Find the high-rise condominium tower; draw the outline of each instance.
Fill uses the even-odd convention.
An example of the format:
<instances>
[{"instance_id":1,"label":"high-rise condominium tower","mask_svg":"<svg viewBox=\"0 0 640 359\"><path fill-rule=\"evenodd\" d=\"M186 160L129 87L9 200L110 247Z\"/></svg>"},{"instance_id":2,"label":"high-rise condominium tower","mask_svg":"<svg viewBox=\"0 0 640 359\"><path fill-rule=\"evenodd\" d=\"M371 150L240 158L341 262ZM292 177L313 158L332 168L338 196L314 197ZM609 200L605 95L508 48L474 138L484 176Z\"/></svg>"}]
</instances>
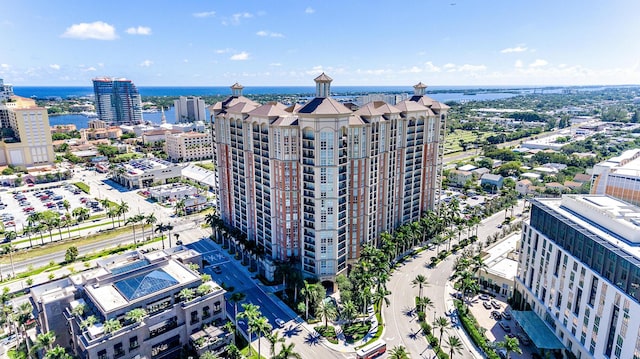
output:
<instances>
[{"instance_id":1,"label":"high-rise condominium tower","mask_svg":"<svg viewBox=\"0 0 640 359\"><path fill-rule=\"evenodd\" d=\"M393 106L383 102L370 102L354 112L329 96L332 78L324 74L316 78L316 96L304 105L287 106L272 102L262 105L242 96L242 85L232 85L232 96L210 107L211 116L215 117L214 152L219 188L218 203L220 216L225 223L240 230L270 257L276 260L292 260L300 265L304 273L325 280L332 280L347 268L348 262L359 259L361 246L368 243L375 244L381 232L391 231L401 224L419 219L422 213L433 208L439 191L442 160L442 135L448 107L424 95L426 86L421 83L415 86L414 96Z\"/></svg>"},{"instance_id":2,"label":"high-rise condominium tower","mask_svg":"<svg viewBox=\"0 0 640 359\"><path fill-rule=\"evenodd\" d=\"M97 113L99 119L114 124L138 124L142 122L142 108L140 95L136 87L131 80L122 78L118 79L104 77L93 79L94 92L95 96L95 105Z\"/></svg>"},{"instance_id":3,"label":"high-rise condominium tower","mask_svg":"<svg viewBox=\"0 0 640 359\"><path fill-rule=\"evenodd\" d=\"M175 113L175 117L176 123L184 123L200 121L206 121L205 106L205 102L200 97L196 97L188 96L190 97L180 96L179 99L174 101Z\"/></svg>"}]
</instances>

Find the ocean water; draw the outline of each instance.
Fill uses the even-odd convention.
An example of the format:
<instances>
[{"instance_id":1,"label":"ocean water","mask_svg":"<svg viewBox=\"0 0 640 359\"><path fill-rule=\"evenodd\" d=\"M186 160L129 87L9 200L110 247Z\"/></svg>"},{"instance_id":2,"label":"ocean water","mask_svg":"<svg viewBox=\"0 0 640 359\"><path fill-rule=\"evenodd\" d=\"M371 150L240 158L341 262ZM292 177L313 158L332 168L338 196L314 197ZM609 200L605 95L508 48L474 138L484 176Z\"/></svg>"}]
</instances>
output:
<instances>
[{"instance_id":1,"label":"ocean water","mask_svg":"<svg viewBox=\"0 0 640 359\"><path fill-rule=\"evenodd\" d=\"M531 88L520 88L488 87L480 89L476 87L441 87L435 86L427 88L427 95L441 102L456 101L454 102L492 100L514 97L521 94L533 92ZM93 86L78 86L62 87L14 86L14 93L19 96L45 99L54 98L93 97ZM197 96L230 95L231 91L229 87L137 87L142 96ZM413 93L413 88L400 86L334 86L331 91L337 99L371 93ZM275 94L296 95L301 98L314 96L315 88L308 86L291 86L289 87L246 87L242 93L246 95L262 95ZM75 124L78 129L88 127L89 118L83 115L70 114L66 115L50 116L50 125L67 124ZM158 112L143 113L144 120L155 123L160 123L162 114ZM175 123L173 107L164 111L168 123Z\"/></svg>"}]
</instances>

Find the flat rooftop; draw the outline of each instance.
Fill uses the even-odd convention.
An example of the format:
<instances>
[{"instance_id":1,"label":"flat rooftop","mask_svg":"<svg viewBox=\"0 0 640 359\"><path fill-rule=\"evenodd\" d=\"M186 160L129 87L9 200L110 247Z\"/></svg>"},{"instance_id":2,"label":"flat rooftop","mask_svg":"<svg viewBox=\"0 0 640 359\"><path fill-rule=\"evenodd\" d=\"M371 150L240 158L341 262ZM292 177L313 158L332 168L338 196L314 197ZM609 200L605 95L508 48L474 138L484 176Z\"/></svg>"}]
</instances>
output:
<instances>
[{"instance_id":1,"label":"flat rooftop","mask_svg":"<svg viewBox=\"0 0 640 359\"><path fill-rule=\"evenodd\" d=\"M537 200L562 215L568 218L581 227L586 229L601 238L632 255L637 259L640 259L640 207L609 196L599 195L565 195L560 199L542 198Z\"/></svg>"},{"instance_id":2,"label":"flat rooftop","mask_svg":"<svg viewBox=\"0 0 640 359\"><path fill-rule=\"evenodd\" d=\"M197 275L176 261L171 259L159 266L152 266L145 268L148 263L146 259L141 259L122 266L118 266L110 269L115 277L107 278L98 285L88 285L84 288L92 298L94 302L106 312L115 310L162 291L168 291L173 288L181 287L189 283L201 279ZM123 273L129 273L130 275L119 276Z\"/></svg>"}]
</instances>

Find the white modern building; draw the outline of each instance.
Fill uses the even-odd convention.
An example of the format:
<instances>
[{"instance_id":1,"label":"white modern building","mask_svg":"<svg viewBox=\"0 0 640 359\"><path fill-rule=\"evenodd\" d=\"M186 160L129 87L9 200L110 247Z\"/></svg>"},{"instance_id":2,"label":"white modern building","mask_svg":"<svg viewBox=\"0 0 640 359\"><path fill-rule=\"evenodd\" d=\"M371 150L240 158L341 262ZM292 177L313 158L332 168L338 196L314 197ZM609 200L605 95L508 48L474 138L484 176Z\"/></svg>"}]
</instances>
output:
<instances>
[{"instance_id":1,"label":"white modern building","mask_svg":"<svg viewBox=\"0 0 640 359\"><path fill-rule=\"evenodd\" d=\"M522 245L516 287L518 292L514 299L532 312L514 312L514 319L523 319L525 329L535 345L557 347L546 349L563 351L562 346L579 358L596 358L639 359L640 353L640 208L612 197L593 195L566 195L561 198L531 200L532 206L530 222L523 225ZM561 344L559 349L548 336L546 345L540 338L545 336L544 332L551 332Z\"/></svg>"},{"instance_id":2,"label":"white modern building","mask_svg":"<svg viewBox=\"0 0 640 359\"><path fill-rule=\"evenodd\" d=\"M130 358L148 359L155 358L177 358L185 345L189 346L192 334L200 332L205 336L204 329L215 324L221 325L226 319L224 290L213 281L203 282L199 273L189 267L190 262L202 267L202 258L198 252L180 246L161 251L144 253L136 251L101 260L96 268L32 288L30 292L37 312L39 325L43 332L54 331L56 335L56 343L67 348L78 357L85 359ZM143 309L145 314L139 321L133 320L126 315L134 309ZM229 335L218 343L220 348L230 341ZM190 292L191 296L186 296L185 289Z\"/></svg>"},{"instance_id":3,"label":"white modern building","mask_svg":"<svg viewBox=\"0 0 640 359\"><path fill-rule=\"evenodd\" d=\"M124 163L115 164L111 166L111 174L113 179L120 184L131 189L150 187L154 184L165 184L169 180L181 178L181 174L182 166L157 158L144 158L142 159L134 159Z\"/></svg>"},{"instance_id":4,"label":"white modern building","mask_svg":"<svg viewBox=\"0 0 640 359\"><path fill-rule=\"evenodd\" d=\"M184 162L204 160L212 158L213 151L212 142L212 138L210 133L189 132L187 133L167 134L165 142L166 150L169 160L176 162Z\"/></svg>"},{"instance_id":5,"label":"white modern building","mask_svg":"<svg viewBox=\"0 0 640 359\"><path fill-rule=\"evenodd\" d=\"M206 115L206 106L204 101L199 97L187 96L189 97L181 96L176 100L174 101L175 113L175 119L176 123L203 121L203 122L207 120Z\"/></svg>"},{"instance_id":6,"label":"white modern building","mask_svg":"<svg viewBox=\"0 0 640 359\"><path fill-rule=\"evenodd\" d=\"M592 172L593 177L591 187L591 194L609 195L640 206L640 149L632 149L624 152L619 156L614 157L595 165Z\"/></svg>"},{"instance_id":7,"label":"white modern building","mask_svg":"<svg viewBox=\"0 0 640 359\"><path fill-rule=\"evenodd\" d=\"M13 90L13 85L7 84L5 84L3 79L0 78L0 103L8 100L10 97L14 95Z\"/></svg>"}]
</instances>

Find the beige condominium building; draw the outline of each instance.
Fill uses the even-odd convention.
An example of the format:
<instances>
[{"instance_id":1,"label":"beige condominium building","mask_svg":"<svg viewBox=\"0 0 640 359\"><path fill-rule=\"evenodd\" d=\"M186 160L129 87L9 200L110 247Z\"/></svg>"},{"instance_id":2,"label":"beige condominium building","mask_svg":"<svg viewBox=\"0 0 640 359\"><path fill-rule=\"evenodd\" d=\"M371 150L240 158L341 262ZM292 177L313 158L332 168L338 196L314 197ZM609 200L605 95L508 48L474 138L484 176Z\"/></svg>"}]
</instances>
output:
<instances>
[{"instance_id":1,"label":"beige condominium building","mask_svg":"<svg viewBox=\"0 0 640 359\"><path fill-rule=\"evenodd\" d=\"M167 134L165 143L168 156L171 161L178 162L187 162L197 160L211 159L212 155L212 139L210 133L190 132L185 133Z\"/></svg>"},{"instance_id":2,"label":"beige condominium building","mask_svg":"<svg viewBox=\"0 0 640 359\"><path fill-rule=\"evenodd\" d=\"M224 290L214 282L204 282L199 274L190 268L189 263L202 264L199 253L180 246L168 250L145 253L133 252L102 260L97 268L32 288L31 295L34 302L40 327L43 332L54 331L56 335L56 343L67 348L80 358L91 359L124 358L177 358L182 348L191 344L190 338L193 334L208 335L203 330L214 324L220 325L226 318ZM220 347L229 342L228 335L218 332L221 337L217 338ZM144 309L143 315L136 319L129 315L135 309ZM192 293L187 297L185 289Z\"/></svg>"},{"instance_id":3,"label":"beige condominium building","mask_svg":"<svg viewBox=\"0 0 640 359\"><path fill-rule=\"evenodd\" d=\"M17 96L12 96L5 104L0 106L0 117L2 121L2 140L0 144L0 165L11 165L23 167L29 167L53 164L55 159L47 110L37 106L34 100Z\"/></svg>"},{"instance_id":4,"label":"beige condominium building","mask_svg":"<svg viewBox=\"0 0 640 359\"><path fill-rule=\"evenodd\" d=\"M442 162L444 126L448 107L426 96L424 83L414 86L415 94L408 99L393 105L379 101L367 103L355 112L330 96L331 78L323 73L315 79L316 96L306 103L289 106L272 102L262 105L242 96L242 85L233 84L231 96L209 108L214 124L214 160L217 172L219 213L225 223L240 230L270 258L276 260L291 260L299 264L304 274L330 281L346 269L349 262L358 260L363 244L374 244L383 231L392 231L401 224L419 219L424 212L434 207L439 191Z\"/></svg>"}]
</instances>

